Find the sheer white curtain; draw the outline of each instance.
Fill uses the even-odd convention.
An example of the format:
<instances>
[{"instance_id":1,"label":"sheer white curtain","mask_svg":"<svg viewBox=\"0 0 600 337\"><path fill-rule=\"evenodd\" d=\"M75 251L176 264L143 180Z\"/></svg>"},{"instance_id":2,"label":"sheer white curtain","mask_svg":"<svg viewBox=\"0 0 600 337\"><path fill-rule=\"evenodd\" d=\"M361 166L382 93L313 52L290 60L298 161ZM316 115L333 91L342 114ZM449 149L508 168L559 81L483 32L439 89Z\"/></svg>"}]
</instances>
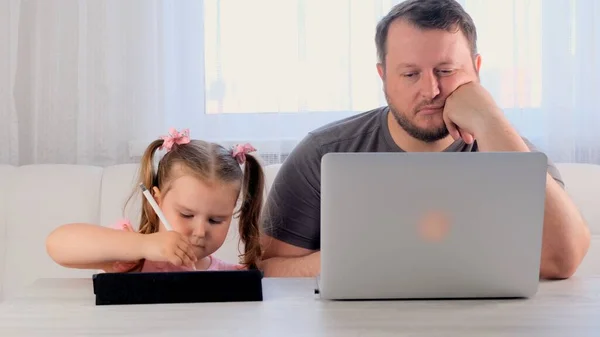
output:
<instances>
[{"instance_id":1,"label":"sheer white curtain","mask_svg":"<svg viewBox=\"0 0 600 337\"><path fill-rule=\"evenodd\" d=\"M71 163L105 165L132 161L128 145L131 140L155 136L165 132L168 110L166 106L170 91L178 88L169 85L174 74L167 74L174 66L165 66L166 49L176 42L171 38L181 33L171 34L168 25L172 22L167 15L169 2L144 0L113 0L91 1L63 0L1 0L0 5L0 43L3 47L0 59L0 162L18 165L36 163Z\"/></svg>"},{"instance_id":2,"label":"sheer white curtain","mask_svg":"<svg viewBox=\"0 0 600 337\"><path fill-rule=\"evenodd\" d=\"M148 141L166 132L169 126L192 128L192 136L227 143L252 140L269 162L279 162L305 133L326 123L385 104L375 66L375 23L399 0L254 0L250 1L212 0L5 0L0 2L0 44L9 47L0 56L0 163L75 163L105 165L134 161ZM600 3L591 0L461 0L465 8L472 15L479 32L479 50L483 57L481 78L516 127L556 161L589 162L600 163L600 136L595 131L600 125L600 112L596 109L600 77L598 49L600 45Z\"/></svg>"},{"instance_id":3,"label":"sheer white curtain","mask_svg":"<svg viewBox=\"0 0 600 337\"><path fill-rule=\"evenodd\" d=\"M558 162L583 162L600 164L600 135L596 132L600 125L600 111L597 103L600 84L600 3L593 0L519 0L506 1L464 0L465 6L472 14L480 33L480 47L483 57L482 81L501 103L510 119L522 133L547 152L551 159Z\"/></svg>"}]
</instances>

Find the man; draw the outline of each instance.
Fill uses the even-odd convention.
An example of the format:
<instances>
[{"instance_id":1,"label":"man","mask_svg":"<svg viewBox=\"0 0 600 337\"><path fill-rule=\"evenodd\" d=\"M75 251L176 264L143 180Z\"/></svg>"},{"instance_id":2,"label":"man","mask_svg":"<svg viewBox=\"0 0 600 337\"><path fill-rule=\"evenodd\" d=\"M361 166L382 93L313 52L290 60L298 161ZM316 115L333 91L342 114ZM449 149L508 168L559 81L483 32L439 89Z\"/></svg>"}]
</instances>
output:
<instances>
[{"instance_id":1,"label":"man","mask_svg":"<svg viewBox=\"0 0 600 337\"><path fill-rule=\"evenodd\" d=\"M298 145L282 165L268 198L265 213L264 259L261 266L267 276L316 276L320 271L320 159L327 152L386 152L401 151L414 152L437 151L464 152L514 151L527 152L536 150L533 145L518 135L489 94L479 83L481 60L476 47L476 30L471 18L455 0L407 0L394 7L377 25L375 40L378 54L377 70L382 80L388 106L370 111L330 124L312 132ZM590 233L581 215L564 190L560 174L550 161L548 167L540 278L568 278L574 273L587 251L590 241Z\"/></svg>"}]
</instances>

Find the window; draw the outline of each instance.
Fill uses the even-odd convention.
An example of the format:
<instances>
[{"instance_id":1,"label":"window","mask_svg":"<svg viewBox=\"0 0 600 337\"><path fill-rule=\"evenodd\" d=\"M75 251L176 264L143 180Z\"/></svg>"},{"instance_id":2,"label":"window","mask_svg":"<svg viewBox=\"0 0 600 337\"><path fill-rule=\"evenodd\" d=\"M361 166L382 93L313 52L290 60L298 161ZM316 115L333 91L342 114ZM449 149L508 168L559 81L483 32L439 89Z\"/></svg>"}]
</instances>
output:
<instances>
[{"instance_id":1,"label":"window","mask_svg":"<svg viewBox=\"0 0 600 337\"><path fill-rule=\"evenodd\" d=\"M269 0L235 1L204 0L206 114L320 113L324 112L357 113L385 104L381 83L376 71L375 27L379 19L398 1L366 0ZM538 108L541 103L541 0L515 1L463 0L462 4L474 19L479 35L478 44L482 59L481 80L503 108ZM490 19L490 15L503 19Z\"/></svg>"},{"instance_id":2,"label":"window","mask_svg":"<svg viewBox=\"0 0 600 337\"><path fill-rule=\"evenodd\" d=\"M478 47L482 57L482 65L480 75L482 83L494 96L499 105L505 109L536 108L541 107L542 93L542 5L541 0L502 0L498 1L482 0L464 0L463 5L468 13L472 16L478 31Z\"/></svg>"},{"instance_id":3,"label":"window","mask_svg":"<svg viewBox=\"0 0 600 337\"><path fill-rule=\"evenodd\" d=\"M376 64L374 38L375 26L381 12L373 1L308 0L292 1L266 0L239 2L238 1L205 1L206 84L207 88L206 99L207 113L331 112L362 111L370 109L382 103L381 85L375 68Z\"/></svg>"}]
</instances>

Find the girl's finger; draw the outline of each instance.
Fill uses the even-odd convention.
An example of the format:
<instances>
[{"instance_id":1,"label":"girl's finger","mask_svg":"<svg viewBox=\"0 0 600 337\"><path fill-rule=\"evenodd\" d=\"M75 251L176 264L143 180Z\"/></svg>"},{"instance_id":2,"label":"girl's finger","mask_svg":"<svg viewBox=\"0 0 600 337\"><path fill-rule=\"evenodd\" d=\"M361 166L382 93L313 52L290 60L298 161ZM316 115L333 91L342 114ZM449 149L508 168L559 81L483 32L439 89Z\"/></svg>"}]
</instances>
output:
<instances>
[{"instance_id":1,"label":"girl's finger","mask_svg":"<svg viewBox=\"0 0 600 337\"><path fill-rule=\"evenodd\" d=\"M197 259L196 255L193 250L193 246L192 246L188 243L186 241L182 241L178 243L177 248L183 251L188 257L191 261L197 261Z\"/></svg>"}]
</instances>

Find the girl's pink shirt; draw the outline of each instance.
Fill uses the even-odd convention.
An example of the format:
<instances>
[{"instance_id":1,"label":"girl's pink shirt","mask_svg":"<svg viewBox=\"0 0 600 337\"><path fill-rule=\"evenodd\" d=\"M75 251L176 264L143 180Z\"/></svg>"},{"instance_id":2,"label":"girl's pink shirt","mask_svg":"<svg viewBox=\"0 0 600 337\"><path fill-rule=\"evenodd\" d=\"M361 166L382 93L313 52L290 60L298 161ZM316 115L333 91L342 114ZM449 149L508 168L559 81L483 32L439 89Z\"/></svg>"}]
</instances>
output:
<instances>
[{"instance_id":1,"label":"girl's pink shirt","mask_svg":"<svg viewBox=\"0 0 600 337\"><path fill-rule=\"evenodd\" d=\"M192 268L185 266L177 266L167 262L158 262L146 260L140 272L170 272L193 271ZM231 264L221 260L212 256L209 256L210 264L206 271L218 271L241 270L245 269L244 265L236 264ZM135 266L135 262L115 262L113 268L115 272L124 272ZM112 228L120 230L130 231L134 231L128 219L122 219L115 224Z\"/></svg>"}]
</instances>

